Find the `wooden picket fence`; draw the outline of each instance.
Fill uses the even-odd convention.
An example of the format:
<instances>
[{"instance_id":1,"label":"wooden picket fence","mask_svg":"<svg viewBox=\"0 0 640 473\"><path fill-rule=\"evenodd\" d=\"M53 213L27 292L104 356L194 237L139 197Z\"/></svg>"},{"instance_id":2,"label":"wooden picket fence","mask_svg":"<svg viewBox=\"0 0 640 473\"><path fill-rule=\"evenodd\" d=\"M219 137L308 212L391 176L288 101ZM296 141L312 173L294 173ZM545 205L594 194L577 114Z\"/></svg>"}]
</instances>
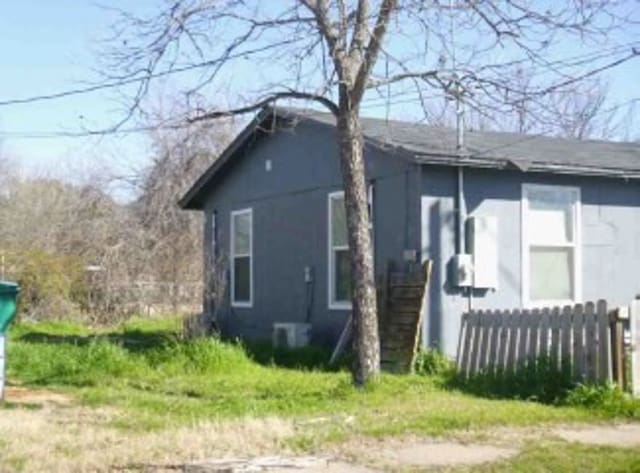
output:
<instances>
[{"instance_id":1,"label":"wooden picket fence","mask_svg":"<svg viewBox=\"0 0 640 473\"><path fill-rule=\"evenodd\" d=\"M458 371L468 377L483 373L511 373L541 357L545 357L560 370L570 370L573 377L584 381L605 382L612 380L612 364L611 331L606 302L601 300L596 303L590 303L544 309L501 311L473 311L463 315L458 345L457 364Z\"/></svg>"}]
</instances>

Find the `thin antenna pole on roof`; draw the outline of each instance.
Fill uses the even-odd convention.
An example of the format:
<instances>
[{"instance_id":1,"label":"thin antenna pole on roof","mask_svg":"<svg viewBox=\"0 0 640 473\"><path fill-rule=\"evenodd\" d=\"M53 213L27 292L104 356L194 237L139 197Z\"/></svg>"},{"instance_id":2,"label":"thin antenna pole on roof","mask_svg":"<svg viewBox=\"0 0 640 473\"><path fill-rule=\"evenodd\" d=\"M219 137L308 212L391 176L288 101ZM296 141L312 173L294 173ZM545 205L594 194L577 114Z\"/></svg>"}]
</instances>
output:
<instances>
[{"instance_id":1,"label":"thin antenna pole on roof","mask_svg":"<svg viewBox=\"0 0 640 473\"><path fill-rule=\"evenodd\" d=\"M387 97L386 104L385 117L386 125L388 126L389 117L390 111L390 91L391 85L388 81L389 75L389 59L387 55L385 55L385 71L387 82Z\"/></svg>"},{"instance_id":2,"label":"thin antenna pole on roof","mask_svg":"<svg viewBox=\"0 0 640 473\"><path fill-rule=\"evenodd\" d=\"M456 105L455 113L456 115L456 149L458 153L463 150L465 145L464 141L465 117L464 118L465 111L462 96L463 91L460 82L457 72L456 47L454 32L454 9L453 0L449 0L450 24L450 35L452 62L453 79L454 90L453 92Z\"/></svg>"}]
</instances>

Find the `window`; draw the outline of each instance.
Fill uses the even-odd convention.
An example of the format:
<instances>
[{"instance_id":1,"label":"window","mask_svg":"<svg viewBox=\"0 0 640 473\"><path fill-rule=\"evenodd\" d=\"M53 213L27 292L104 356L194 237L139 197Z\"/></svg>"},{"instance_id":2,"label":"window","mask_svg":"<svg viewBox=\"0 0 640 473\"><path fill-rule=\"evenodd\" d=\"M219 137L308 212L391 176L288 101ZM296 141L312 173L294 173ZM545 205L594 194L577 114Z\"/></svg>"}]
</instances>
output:
<instances>
[{"instance_id":1,"label":"window","mask_svg":"<svg viewBox=\"0 0 640 473\"><path fill-rule=\"evenodd\" d=\"M252 231L252 209L245 209L231 212L231 290L232 306L239 307L252 307L253 282L252 275L252 250L253 246Z\"/></svg>"},{"instance_id":2,"label":"window","mask_svg":"<svg viewBox=\"0 0 640 473\"><path fill-rule=\"evenodd\" d=\"M523 302L525 306L569 303L578 302L581 298L581 283L580 266L581 262L580 231L580 192L579 188L528 184L523 186L522 212L523 286Z\"/></svg>"},{"instance_id":3,"label":"window","mask_svg":"<svg viewBox=\"0 0 640 473\"><path fill-rule=\"evenodd\" d=\"M351 309L350 263L349 260L349 249L347 237L347 226L343 192L329 193L328 206L329 268L328 287L329 285L329 309Z\"/></svg>"}]
</instances>

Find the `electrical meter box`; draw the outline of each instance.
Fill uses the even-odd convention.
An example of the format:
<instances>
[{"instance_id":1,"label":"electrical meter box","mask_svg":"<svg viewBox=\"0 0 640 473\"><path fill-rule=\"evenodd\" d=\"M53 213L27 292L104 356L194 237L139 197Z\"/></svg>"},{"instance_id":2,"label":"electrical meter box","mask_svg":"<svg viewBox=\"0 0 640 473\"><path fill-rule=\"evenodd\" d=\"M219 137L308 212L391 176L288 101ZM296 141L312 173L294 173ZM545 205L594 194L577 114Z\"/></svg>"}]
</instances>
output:
<instances>
[{"instance_id":1,"label":"electrical meter box","mask_svg":"<svg viewBox=\"0 0 640 473\"><path fill-rule=\"evenodd\" d=\"M453 285L457 287L471 287L473 284L473 274L472 255L468 254L457 254L452 259L451 274Z\"/></svg>"},{"instance_id":2,"label":"electrical meter box","mask_svg":"<svg viewBox=\"0 0 640 473\"><path fill-rule=\"evenodd\" d=\"M498 289L498 225L497 218L492 216L475 216L467 219L467 250L472 255L473 275L473 287L481 289Z\"/></svg>"}]
</instances>

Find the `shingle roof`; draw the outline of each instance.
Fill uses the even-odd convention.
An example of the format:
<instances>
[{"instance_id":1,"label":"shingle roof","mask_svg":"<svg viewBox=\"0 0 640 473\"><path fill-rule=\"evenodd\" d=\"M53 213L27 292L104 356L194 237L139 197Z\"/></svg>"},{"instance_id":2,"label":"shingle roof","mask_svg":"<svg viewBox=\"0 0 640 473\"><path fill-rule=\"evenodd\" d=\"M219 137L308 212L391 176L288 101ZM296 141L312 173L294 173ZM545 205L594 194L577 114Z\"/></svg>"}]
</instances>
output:
<instances>
[{"instance_id":1,"label":"shingle roof","mask_svg":"<svg viewBox=\"0 0 640 473\"><path fill-rule=\"evenodd\" d=\"M418 162L457 166L519 169L523 171L615 177L630 179L640 179L640 144L591 140L581 140L498 132L465 131L465 145L462 151L456 150L456 133L454 129L407 122L362 117L362 124L366 142L393 151L399 151ZM271 128L267 123L276 117L290 123L309 121L335 127L335 117L331 114L310 110L278 107L263 109L239 135L227 149L196 182L180 201L182 208L200 208L202 194L205 188L256 132L266 133Z\"/></svg>"},{"instance_id":2,"label":"shingle roof","mask_svg":"<svg viewBox=\"0 0 640 473\"><path fill-rule=\"evenodd\" d=\"M454 129L400 121L369 118L362 118L363 131L367 139L383 146L398 147L413 154L418 161L457 165L496 167L506 167L513 166L524 171L544 171L586 175L609 175L640 179L640 143L635 143L594 140L582 140L513 133L477 131L464 131L465 148L461 153L456 151L456 133ZM280 109L282 114L332 125L336 122L331 114L312 111L304 111L292 109Z\"/></svg>"}]
</instances>

